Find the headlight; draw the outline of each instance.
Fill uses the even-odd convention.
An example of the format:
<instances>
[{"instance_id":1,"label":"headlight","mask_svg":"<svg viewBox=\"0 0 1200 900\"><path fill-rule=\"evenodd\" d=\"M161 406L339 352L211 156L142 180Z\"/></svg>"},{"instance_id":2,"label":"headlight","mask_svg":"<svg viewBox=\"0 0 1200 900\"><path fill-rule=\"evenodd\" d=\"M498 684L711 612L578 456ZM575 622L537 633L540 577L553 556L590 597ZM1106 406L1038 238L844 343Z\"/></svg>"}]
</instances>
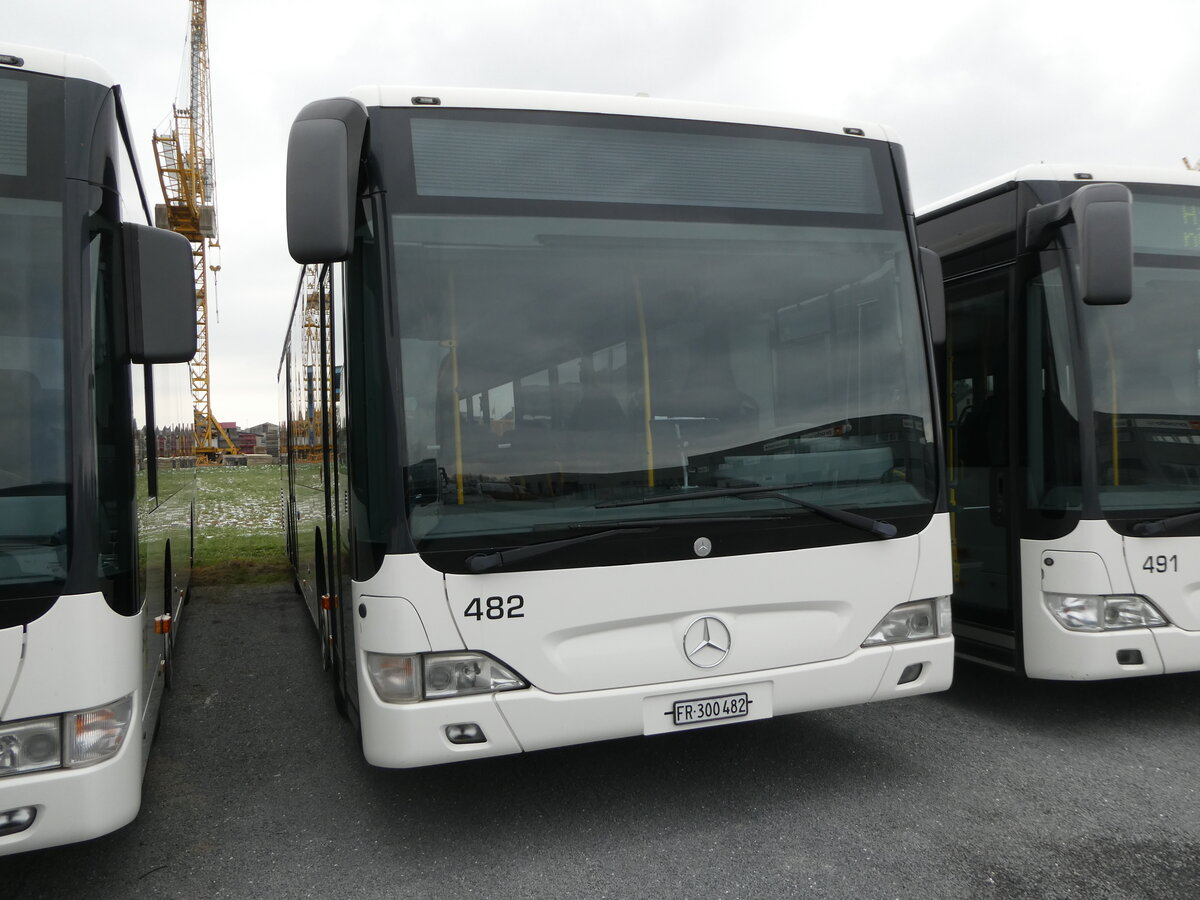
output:
<instances>
[{"instance_id":1,"label":"headlight","mask_svg":"<svg viewBox=\"0 0 1200 900\"><path fill-rule=\"evenodd\" d=\"M121 749L132 721L133 697L129 695L110 704L65 716L64 723L67 730L66 755L63 764L67 767L81 767L95 764L112 757Z\"/></svg>"},{"instance_id":2,"label":"headlight","mask_svg":"<svg viewBox=\"0 0 1200 900\"><path fill-rule=\"evenodd\" d=\"M83 711L0 726L0 777L61 767L76 768L95 764L115 756L123 745L133 719L133 694L111 703Z\"/></svg>"},{"instance_id":3,"label":"headlight","mask_svg":"<svg viewBox=\"0 0 1200 900\"><path fill-rule=\"evenodd\" d=\"M1062 626L1072 631L1099 632L1144 627L1157 627L1169 624L1165 618L1148 599L1135 595L1092 595L1044 593L1045 606Z\"/></svg>"},{"instance_id":4,"label":"headlight","mask_svg":"<svg viewBox=\"0 0 1200 900\"><path fill-rule=\"evenodd\" d=\"M55 717L27 721L0 726L0 777L58 767L61 763L61 718Z\"/></svg>"},{"instance_id":5,"label":"headlight","mask_svg":"<svg viewBox=\"0 0 1200 900\"><path fill-rule=\"evenodd\" d=\"M863 643L863 647L927 639L951 634L950 598L946 596L904 603L893 608L875 628Z\"/></svg>"},{"instance_id":6,"label":"headlight","mask_svg":"<svg viewBox=\"0 0 1200 900\"><path fill-rule=\"evenodd\" d=\"M462 652L402 655L366 652L367 672L379 698L388 703L403 703L526 688L528 684L508 668L486 654L474 652Z\"/></svg>"},{"instance_id":7,"label":"headlight","mask_svg":"<svg viewBox=\"0 0 1200 900\"><path fill-rule=\"evenodd\" d=\"M424 694L426 699L431 699L473 694L496 692L523 688L528 685L512 671L487 655L478 653L456 653L452 654L431 654L424 657Z\"/></svg>"}]
</instances>

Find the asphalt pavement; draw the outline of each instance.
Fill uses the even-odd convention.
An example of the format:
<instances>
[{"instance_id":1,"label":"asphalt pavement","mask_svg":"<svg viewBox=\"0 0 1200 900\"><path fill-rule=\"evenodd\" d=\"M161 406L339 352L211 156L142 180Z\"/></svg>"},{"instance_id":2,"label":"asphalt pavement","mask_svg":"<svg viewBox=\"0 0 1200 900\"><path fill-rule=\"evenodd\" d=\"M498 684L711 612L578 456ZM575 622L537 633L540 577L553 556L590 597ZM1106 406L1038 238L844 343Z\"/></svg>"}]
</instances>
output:
<instances>
[{"instance_id":1,"label":"asphalt pavement","mask_svg":"<svg viewBox=\"0 0 1200 900\"><path fill-rule=\"evenodd\" d=\"M1192 898L1200 895L1200 675L1086 684L1030 682L962 665L949 693L669 735L618 741L427 769L391 772L366 765L350 725L336 713L311 624L290 585L273 586L198 589L186 611L175 661L175 683L149 763L141 813L134 823L111 835L82 844L0 859L0 898L309 898L340 897L609 898Z\"/></svg>"}]
</instances>

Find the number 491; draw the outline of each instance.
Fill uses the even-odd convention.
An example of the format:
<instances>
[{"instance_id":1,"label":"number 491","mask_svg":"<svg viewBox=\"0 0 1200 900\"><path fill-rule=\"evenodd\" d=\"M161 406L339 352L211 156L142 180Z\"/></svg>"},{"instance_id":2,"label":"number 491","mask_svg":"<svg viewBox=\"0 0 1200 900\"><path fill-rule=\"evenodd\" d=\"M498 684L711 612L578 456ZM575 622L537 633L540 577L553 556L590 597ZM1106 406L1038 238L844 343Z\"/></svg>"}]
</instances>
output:
<instances>
[{"instance_id":1,"label":"number 491","mask_svg":"<svg viewBox=\"0 0 1200 900\"><path fill-rule=\"evenodd\" d=\"M483 619L496 620L507 618L520 618L524 617L523 609L524 599L521 595L513 595L506 597L495 596L484 598L474 597L463 613L464 617L473 618L478 621Z\"/></svg>"},{"instance_id":2,"label":"number 491","mask_svg":"<svg viewBox=\"0 0 1200 900\"><path fill-rule=\"evenodd\" d=\"M1165 573L1169 571L1174 572L1178 572L1178 558L1176 554L1169 557L1164 555L1158 556L1148 556L1145 560L1142 566L1143 570L1152 573Z\"/></svg>"}]
</instances>

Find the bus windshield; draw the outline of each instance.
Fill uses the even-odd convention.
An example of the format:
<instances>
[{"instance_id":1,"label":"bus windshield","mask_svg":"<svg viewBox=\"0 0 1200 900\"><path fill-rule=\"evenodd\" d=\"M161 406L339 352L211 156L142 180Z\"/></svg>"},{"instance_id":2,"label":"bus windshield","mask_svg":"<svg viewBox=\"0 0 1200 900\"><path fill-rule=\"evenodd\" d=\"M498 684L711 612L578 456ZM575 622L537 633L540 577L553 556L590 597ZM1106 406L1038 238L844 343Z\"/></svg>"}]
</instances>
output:
<instances>
[{"instance_id":1,"label":"bus windshield","mask_svg":"<svg viewBox=\"0 0 1200 900\"><path fill-rule=\"evenodd\" d=\"M66 447L62 295L62 224L60 202L0 197L0 322L0 496L0 596L5 586L62 581L66 573L67 540Z\"/></svg>"},{"instance_id":2,"label":"bus windshield","mask_svg":"<svg viewBox=\"0 0 1200 900\"><path fill-rule=\"evenodd\" d=\"M399 216L393 220L398 281L411 526L416 538L522 531L614 518L725 511L743 505L732 496L679 507L597 508L600 504L705 488L802 484L798 497L843 508L931 507L933 460L923 346L904 234L866 230L494 217L470 218ZM779 501L755 504L755 510L786 505Z\"/></svg>"},{"instance_id":3,"label":"bus windshield","mask_svg":"<svg viewBox=\"0 0 1200 900\"><path fill-rule=\"evenodd\" d=\"M687 504L633 504L622 502L730 487L788 486L798 500L881 515L931 515L935 466L925 348L909 246L887 176L865 143L757 137L753 129L688 134L678 122L658 131L628 124L606 128L515 122L426 122L413 118L409 209L391 217L403 390L409 520L418 547L434 549L443 538L553 531L634 518L795 514L796 507L777 497L746 505L735 495L706 497Z\"/></svg>"},{"instance_id":4,"label":"bus windshield","mask_svg":"<svg viewBox=\"0 0 1200 900\"><path fill-rule=\"evenodd\" d=\"M1168 193L1147 193L1134 185L1135 280L1132 302L1117 307L1084 307L1084 324L1090 363L1096 430L1100 502L1105 511L1144 511L1200 508L1200 329L1196 325L1200 298L1200 193L1184 195L1179 187Z\"/></svg>"}]
</instances>

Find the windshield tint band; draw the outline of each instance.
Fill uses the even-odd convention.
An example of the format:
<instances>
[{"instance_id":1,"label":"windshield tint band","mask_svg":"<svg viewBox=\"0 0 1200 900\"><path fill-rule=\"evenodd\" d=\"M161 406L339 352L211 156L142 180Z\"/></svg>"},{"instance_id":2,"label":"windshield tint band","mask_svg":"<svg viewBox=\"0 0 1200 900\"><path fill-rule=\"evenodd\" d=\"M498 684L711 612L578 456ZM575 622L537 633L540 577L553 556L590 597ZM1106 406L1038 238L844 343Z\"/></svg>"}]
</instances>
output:
<instances>
[{"instance_id":1,"label":"windshield tint band","mask_svg":"<svg viewBox=\"0 0 1200 900\"><path fill-rule=\"evenodd\" d=\"M734 136L685 134L654 130L615 129L590 125L542 124L417 117L410 120L415 188L418 195L675 206L734 207L879 215L881 202L867 145Z\"/></svg>"},{"instance_id":2,"label":"windshield tint band","mask_svg":"<svg viewBox=\"0 0 1200 900\"><path fill-rule=\"evenodd\" d=\"M426 110L372 109L373 144L393 199L408 211L495 214L586 215L597 218L640 218L855 225L862 227L903 227L888 145L880 141L782 128L609 115L493 110Z\"/></svg>"}]
</instances>

